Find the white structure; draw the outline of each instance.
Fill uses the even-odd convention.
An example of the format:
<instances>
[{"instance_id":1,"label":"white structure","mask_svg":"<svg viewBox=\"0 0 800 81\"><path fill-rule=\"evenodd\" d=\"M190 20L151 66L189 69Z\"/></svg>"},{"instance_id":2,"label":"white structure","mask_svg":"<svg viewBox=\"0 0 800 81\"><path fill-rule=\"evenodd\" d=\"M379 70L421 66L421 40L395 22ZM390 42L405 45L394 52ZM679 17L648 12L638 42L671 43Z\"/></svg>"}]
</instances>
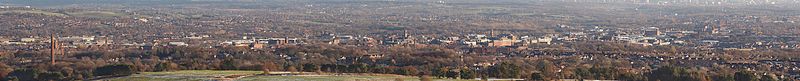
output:
<instances>
[{"instance_id":1,"label":"white structure","mask_svg":"<svg viewBox=\"0 0 800 81\"><path fill-rule=\"evenodd\" d=\"M22 42L34 42L38 39L34 38L23 38L19 40Z\"/></svg>"},{"instance_id":2,"label":"white structure","mask_svg":"<svg viewBox=\"0 0 800 81\"><path fill-rule=\"evenodd\" d=\"M188 44L184 42L169 42L168 44L171 46L188 46Z\"/></svg>"}]
</instances>

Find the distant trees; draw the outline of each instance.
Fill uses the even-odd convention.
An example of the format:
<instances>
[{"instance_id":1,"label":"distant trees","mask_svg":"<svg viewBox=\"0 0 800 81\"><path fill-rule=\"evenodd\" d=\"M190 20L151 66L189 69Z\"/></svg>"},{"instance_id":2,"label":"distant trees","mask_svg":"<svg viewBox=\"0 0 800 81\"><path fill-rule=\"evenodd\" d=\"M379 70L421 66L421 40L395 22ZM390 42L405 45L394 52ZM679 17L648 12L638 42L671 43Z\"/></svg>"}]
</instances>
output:
<instances>
[{"instance_id":1,"label":"distant trees","mask_svg":"<svg viewBox=\"0 0 800 81\"><path fill-rule=\"evenodd\" d=\"M14 71L14 68L5 64L6 63L0 63L0 78L6 78L7 75L13 71Z\"/></svg>"},{"instance_id":2,"label":"distant trees","mask_svg":"<svg viewBox=\"0 0 800 81\"><path fill-rule=\"evenodd\" d=\"M59 72L50 72L42 71L34 69L18 69L16 70L15 70L3 79L5 81L57 81L70 80L61 73Z\"/></svg>"},{"instance_id":3,"label":"distant trees","mask_svg":"<svg viewBox=\"0 0 800 81\"><path fill-rule=\"evenodd\" d=\"M61 81L65 79L66 77L62 74L58 72L43 72L38 74L38 78L36 78L40 81Z\"/></svg>"},{"instance_id":4,"label":"distant trees","mask_svg":"<svg viewBox=\"0 0 800 81\"><path fill-rule=\"evenodd\" d=\"M316 64L306 63L308 64L303 64L303 67L302 67L304 71L309 72L320 72L320 66Z\"/></svg>"},{"instance_id":5,"label":"distant trees","mask_svg":"<svg viewBox=\"0 0 800 81\"><path fill-rule=\"evenodd\" d=\"M558 75L559 75L556 71L556 66L551 61L547 60L539 60L535 63L535 70L528 75L527 74L527 78L530 80L539 81L549 81L559 79Z\"/></svg>"},{"instance_id":6,"label":"distant trees","mask_svg":"<svg viewBox=\"0 0 800 81\"><path fill-rule=\"evenodd\" d=\"M757 77L753 72L745 71L738 71L740 72L736 72L734 75L734 77L735 81L759 81L758 75Z\"/></svg>"},{"instance_id":7,"label":"distant trees","mask_svg":"<svg viewBox=\"0 0 800 81\"><path fill-rule=\"evenodd\" d=\"M453 79L461 77L461 72L462 70L458 68L442 67L438 67L440 68L432 69L431 73L432 71L431 75L436 77L439 78L451 78Z\"/></svg>"},{"instance_id":8,"label":"distant trees","mask_svg":"<svg viewBox=\"0 0 800 81\"><path fill-rule=\"evenodd\" d=\"M7 81L37 81L39 77L39 73L43 73L42 71L35 69L17 69L10 73L9 74L4 80Z\"/></svg>"},{"instance_id":9,"label":"distant trees","mask_svg":"<svg viewBox=\"0 0 800 81\"><path fill-rule=\"evenodd\" d=\"M469 79L478 78L479 74L480 73L476 71L468 68L463 68L465 69L460 69L460 75L459 75L461 79Z\"/></svg>"},{"instance_id":10,"label":"distant trees","mask_svg":"<svg viewBox=\"0 0 800 81\"><path fill-rule=\"evenodd\" d=\"M433 81L431 77L427 76L425 76L421 75L420 77L419 75L420 81Z\"/></svg>"},{"instance_id":11,"label":"distant trees","mask_svg":"<svg viewBox=\"0 0 800 81\"><path fill-rule=\"evenodd\" d=\"M171 71L180 70L180 68L177 64L170 62L163 62L158 64L154 67L155 71Z\"/></svg>"},{"instance_id":12,"label":"distant trees","mask_svg":"<svg viewBox=\"0 0 800 81\"><path fill-rule=\"evenodd\" d=\"M298 72L299 71L296 67L292 66L289 66L285 68L287 70L285 71L294 72Z\"/></svg>"},{"instance_id":13,"label":"distant trees","mask_svg":"<svg viewBox=\"0 0 800 81\"><path fill-rule=\"evenodd\" d=\"M730 74L724 74L722 75L718 75L713 77L713 80L716 81L736 81L734 78L734 76Z\"/></svg>"},{"instance_id":14,"label":"distant trees","mask_svg":"<svg viewBox=\"0 0 800 81\"><path fill-rule=\"evenodd\" d=\"M582 79L618 79L620 74L619 71L614 68L608 67L601 67L595 66L590 68L586 68L580 67L581 68L576 68L574 72L575 76L576 77Z\"/></svg>"},{"instance_id":15,"label":"distant trees","mask_svg":"<svg viewBox=\"0 0 800 81\"><path fill-rule=\"evenodd\" d=\"M329 72L333 72L337 73L339 72L343 72L343 69L347 67L343 65L331 64L323 64L320 66L323 71Z\"/></svg>"},{"instance_id":16,"label":"distant trees","mask_svg":"<svg viewBox=\"0 0 800 81\"><path fill-rule=\"evenodd\" d=\"M99 67L95 69L93 74L96 76L124 76L131 75L135 73L137 73L134 66L126 64L115 64L113 65L108 65L100 67Z\"/></svg>"},{"instance_id":17,"label":"distant trees","mask_svg":"<svg viewBox=\"0 0 800 81\"><path fill-rule=\"evenodd\" d=\"M530 73L529 80L536 81L550 81L550 79L546 78L548 77L543 74L539 72L533 72L531 75Z\"/></svg>"},{"instance_id":18,"label":"distant trees","mask_svg":"<svg viewBox=\"0 0 800 81\"><path fill-rule=\"evenodd\" d=\"M506 62L504 62L497 65L493 66L488 69L489 74L493 74L489 76L491 77L504 78L519 78L520 76L520 66L517 65L512 63Z\"/></svg>"},{"instance_id":19,"label":"distant trees","mask_svg":"<svg viewBox=\"0 0 800 81\"><path fill-rule=\"evenodd\" d=\"M567 57L567 59L552 59L545 57L531 59L515 57L508 57L491 66L471 66L471 64L489 62L487 57L480 54L462 54L454 49L433 46L405 47L401 46L381 48L364 48L327 45L311 45L307 46L296 46L279 48L274 51L269 51L232 48L207 48L185 47L167 48L148 51L138 51L132 50L103 55L108 52L90 52L68 55L63 59L72 60L80 63L67 63L54 65L44 64L16 66L14 67L29 67L37 70L13 70L13 67L6 67L0 64L0 76L5 72L9 75L3 79L13 80L83 80L95 77L118 76L129 75L141 71L172 71L184 69L199 70L260 70L267 74L273 71L308 72L355 73L379 73L415 76L428 75L437 78L459 78L463 79L486 78L524 78L532 80L553 80L569 78L580 79L598 79L636 81L653 80L670 81L674 80L695 81L707 81L711 80L718 81L753 80L750 76L735 75L733 71L726 71L716 68L711 73L701 70L692 70L680 67L659 67L651 71L629 68L634 66L632 62L605 57L594 57L594 61L589 61L576 57ZM525 52L516 51L502 52L504 50L512 50L514 49L492 48L493 52L486 55L503 55L499 53L513 53L523 56ZM382 54L386 57L370 58L366 57L367 54ZM766 76L756 76L754 80L774 80L779 78L762 78ZM12 58L6 58L10 60L19 60ZM646 72L640 73L630 71Z\"/></svg>"},{"instance_id":20,"label":"distant trees","mask_svg":"<svg viewBox=\"0 0 800 81\"><path fill-rule=\"evenodd\" d=\"M648 74L649 80L654 81L711 81L711 79L706 75L702 72L694 71L690 71L684 68L669 66L663 66L649 73Z\"/></svg>"},{"instance_id":21,"label":"distant trees","mask_svg":"<svg viewBox=\"0 0 800 81\"><path fill-rule=\"evenodd\" d=\"M780 81L773 75L762 75L758 81Z\"/></svg>"},{"instance_id":22,"label":"distant trees","mask_svg":"<svg viewBox=\"0 0 800 81\"><path fill-rule=\"evenodd\" d=\"M221 68L224 70L238 70L237 63L233 61L235 61L235 59L229 58L224 60L223 60Z\"/></svg>"},{"instance_id":23,"label":"distant trees","mask_svg":"<svg viewBox=\"0 0 800 81\"><path fill-rule=\"evenodd\" d=\"M362 64L351 64L348 66L348 70L347 71L355 73L365 73L369 72L370 67L369 69L368 65Z\"/></svg>"},{"instance_id":24,"label":"distant trees","mask_svg":"<svg viewBox=\"0 0 800 81\"><path fill-rule=\"evenodd\" d=\"M446 77L455 79L456 78L460 78L460 70L456 69L447 69L444 74L445 74L444 76Z\"/></svg>"},{"instance_id":25,"label":"distant trees","mask_svg":"<svg viewBox=\"0 0 800 81\"><path fill-rule=\"evenodd\" d=\"M647 77L642 75L643 74L639 74L624 72L622 72L619 77L619 80L626 81L646 81L647 79Z\"/></svg>"},{"instance_id":26,"label":"distant trees","mask_svg":"<svg viewBox=\"0 0 800 81\"><path fill-rule=\"evenodd\" d=\"M396 69L394 74L409 75L414 75L418 74L418 69L415 67L405 66L407 67L403 67L399 69Z\"/></svg>"},{"instance_id":27,"label":"distant trees","mask_svg":"<svg viewBox=\"0 0 800 81\"><path fill-rule=\"evenodd\" d=\"M542 75L542 80L548 81L552 79L556 79L559 78L554 76L557 76L556 69L555 70L556 66L550 61L546 60L541 60L543 61L539 61L539 63L537 65L538 71L540 71L538 75Z\"/></svg>"},{"instance_id":28,"label":"distant trees","mask_svg":"<svg viewBox=\"0 0 800 81\"><path fill-rule=\"evenodd\" d=\"M270 74L271 71L277 71L279 66L278 66L275 64L271 62L264 62L262 65L261 69L263 72L263 74Z\"/></svg>"}]
</instances>

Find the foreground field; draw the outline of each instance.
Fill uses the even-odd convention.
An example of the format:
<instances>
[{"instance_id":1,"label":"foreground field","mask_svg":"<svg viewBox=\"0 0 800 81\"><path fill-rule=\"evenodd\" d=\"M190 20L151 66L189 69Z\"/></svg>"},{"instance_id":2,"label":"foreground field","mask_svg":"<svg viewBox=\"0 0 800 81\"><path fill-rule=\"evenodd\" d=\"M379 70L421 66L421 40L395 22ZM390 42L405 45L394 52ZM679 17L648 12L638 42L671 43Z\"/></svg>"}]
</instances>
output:
<instances>
[{"instance_id":1,"label":"foreground field","mask_svg":"<svg viewBox=\"0 0 800 81\"><path fill-rule=\"evenodd\" d=\"M337 76L329 75L304 75L282 76L274 76L258 75L263 72L259 71L239 71L227 70L223 71L207 70L183 70L185 71L163 72L146 72L129 76L97 80L100 81L393 81L397 80L408 81L419 81L419 77L406 76L394 75L382 74L360 75L341 75ZM444 79L434 79L434 81L471 81L469 80ZM274 73L282 74L289 73L287 72L276 72Z\"/></svg>"}]
</instances>

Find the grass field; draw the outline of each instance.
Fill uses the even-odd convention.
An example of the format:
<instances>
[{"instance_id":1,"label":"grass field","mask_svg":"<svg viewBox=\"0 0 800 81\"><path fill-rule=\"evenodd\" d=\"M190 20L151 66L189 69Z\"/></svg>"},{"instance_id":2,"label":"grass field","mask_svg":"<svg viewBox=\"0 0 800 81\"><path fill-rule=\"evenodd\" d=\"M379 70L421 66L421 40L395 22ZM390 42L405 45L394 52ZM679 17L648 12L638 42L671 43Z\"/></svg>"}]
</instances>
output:
<instances>
[{"instance_id":1,"label":"grass field","mask_svg":"<svg viewBox=\"0 0 800 81\"><path fill-rule=\"evenodd\" d=\"M139 74L135 74L130 76L116 78L104 79L102 80L119 81L199 81L216 80L222 77L236 75L254 75L263 73L260 71L242 71L228 70L224 71L204 70L183 70L183 71L161 72L143 72Z\"/></svg>"},{"instance_id":2,"label":"grass field","mask_svg":"<svg viewBox=\"0 0 800 81\"><path fill-rule=\"evenodd\" d=\"M307 75L285 76L277 76L257 75L263 73L260 71L244 71L226 70L222 71L210 70L182 70L184 71L162 72L145 72L129 76L113 78L103 79L97 81L393 81L397 80L408 81L419 81L419 77L383 74L365 75L344 75L340 76L322 75ZM432 79L435 81L471 81L469 80L444 79ZM231 76L243 76L241 77L229 77ZM277 72L280 73L286 73L284 72Z\"/></svg>"},{"instance_id":3,"label":"grass field","mask_svg":"<svg viewBox=\"0 0 800 81\"><path fill-rule=\"evenodd\" d=\"M400 80L405 81L419 81L418 77L405 76L389 75L361 75L355 76L357 75L354 75L350 76L259 76L247 77L240 79L237 80L240 81L396 81ZM448 79L433 79L433 81L473 81L475 80L470 80Z\"/></svg>"},{"instance_id":4,"label":"grass field","mask_svg":"<svg viewBox=\"0 0 800 81\"><path fill-rule=\"evenodd\" d=\"M85 17L114 17L125 16L125 15L113 12L103 11L81 11L79 12L70 12L66 13L72 16Z\"/></svg>"},{"instance_id":5,"label":"grass field","mask_svg":"<svg viewBox=\"0 0 800 81\"><path fill-rule=\"evenodd\" d=\"M67 17L75 16L76 17L95 17L99 18L112 17L121 17L132 16L134 15L128 15L114 12L106 11L83 11L71 12L61 13L51 12L39 10L0 10L0 14L8 13L12 13L31 14L41 14L50 16ZM148 16L139 15L134 16L135 17L146 17Z\"/></svg>"},{"instance_id":6,"label":"grass field","mask_svg":"<svg viewBox=\"0 0 800 81\"><path fill-rule=\"evenodd\" d=\"M223 71L209 70L184 70L182 71L164 72L144 72L141 74L150 75L182 75L201 76L216 76L227 75L246 74L260 74L264 72L258 71L246 71L228 70Z\"/></svg>"},{"instance_id":7,"label":"grass field","mask_svg":"<svg viewBox=\"0 0 800 81\"><path fill-rule=\"evenodd\" d=\"M37 10L6 10L4 11L0 11L0 14L7 13L15 13L30 14L42 14L52 16L65 17L69 16L68 15L60 13L49 12L45 11Z\"/></svg>"}]
</instances>

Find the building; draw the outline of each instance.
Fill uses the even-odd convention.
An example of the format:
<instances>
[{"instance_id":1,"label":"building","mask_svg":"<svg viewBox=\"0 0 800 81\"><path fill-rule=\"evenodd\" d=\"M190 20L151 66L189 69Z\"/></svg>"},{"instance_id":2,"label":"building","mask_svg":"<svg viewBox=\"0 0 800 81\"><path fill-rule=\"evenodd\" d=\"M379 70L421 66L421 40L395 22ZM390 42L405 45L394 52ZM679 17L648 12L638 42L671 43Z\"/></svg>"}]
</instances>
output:
<instances>
[{"instance_id":1,"label":"building","mask_svg":"<svg viewBox=\"0 0 800 81\"><path fill-rule=\"evenodd\" d=\"M501 47L507 46L511 46L514 45L515 42L510 40L494 40L496 41L492 41L491 43L488 43L488 46Z\"/></svg>"},{"instance_id":2,"label":"building","mask_svg":"<svg viewBox=\"0 0 800 81\"><path fill-rule=\"evenodd\" d=\"M38 40L35 38L21 38L20 41L23 42L35 42Z\"/></svg>"},{"instance_id":3,"label":"building","mask_svg":"<svg viewBox=\"0 0 800 81\"><path fill-rule=\"evenodd\" d=\"M259 42L273 45L284 44L299 44L303 42L298 38L293 38L286 37L282 38L272 38L258 39L254 39Z\"/></svg>"},{"instance_id":4,"label":"building","mask_svg":"<svg viewBox=\"0 0 800 81\"><path fill-rule=\"evenodd\" d=\"M224 44L231 45L239 47L245 47L249 46L254 43L256 42L252 40L230 40L222 43Z\"/></svg>"},{"instance_id":5,"label":"building","mask_svg":"<svg viewBox=\"0 0 800 81\"><path fill-rule=\"evenodd\" d=\"M534 38L526 36L522 36L524 37L521 37L523 43L532 44L540 43L545 44L551 44L551 43L553 39L554 38L548 37Z\"/></svg>"},{"instance_id":6,"label":"building","mask_svg":"<svg viewBox=\"0 0 800 81\"><path fill-rule=\"evenodd\" d=\"M364 55L362 56L367 57L373 59L381 58L385 56L384 54L366 54L368 55Z\"/></svg>"},{"instance_id":7,"label":"building","mask_svg":"<svg viewBox=\"0 0 800 81\"><path fill-rule=\"evenodd\" d=\"M491 42L487 44L489 45L487 46L501 47L506 46L510 46L515 45L513 44L517 42L517 37L512 34L501 34L496 37L492 37L490 38Z\"/></svg>"},{"instance_id":8,"label":"building","mask_svg":"<svg viewBox=\"0 0 800 81\"><path fill-rule=\"evenodd\" d=\"M386 37L388 38L383 39L382 44L389 45L407 44L414 44L416 43L413 37L411 37L411 36L407 31L403 31L405 32L401 35L393 35Z\"/></svg>"},{"instance_id":9,"label":"building","mask_svg":"<svg viewBox=\"0 0 800 81\"><path fill-rule=\"evenodd\" d=\"M96 38L101 38L103 37L87 36L73 36L69 37L62 37L58 38L58 40L66 44L68 44L74 46L85 46L102 45L107 45L112 43L113 42L112 40L104 39L99 39L99 40Z\"/></svg>"},{"instance_id":10,"label":"building","mask_svg":"<svg viewBox=\"0 0 800 81\"><path fill-rule=\"evenodd\" d=\"M322 34L318 36L317 35L315 39L318 41L320 41L324 43L332 44L336 44L340 41L337 40L337 36L334 34L333 34L326 33Z\"/></svg>"},{"instance_id":11,"label":"building","mask_svg":"<svg viewBox=\"0 0 800 81\"><path fill-rule=\"evenodd\" d=\"M333 36L335 37L329 40L332 40L327 43L331 44L347 44L355 41L352 40L356 37L354 37L350 35L345 35L343 36Z\"/></svg>"},{"instance_id":12,"label":"building","mask_svg":"<svg viewBox=\"0 0 800 81\"><path fill-rule=\"evenodd\" d=\"M168 45L171 46L187 46L190 45L184 42L169 42Z\"/></svg>"},{"instance_id":13,"label":"building","mask_svg":"<svg viewBox=\"0 0 800 81\"><path fill-rule=\"evenodd\" d=\"M650 28L645 28L643 33L644 33L645 36L650 37L655 37L663 34L661 33L659 28L653 27L648 27Z\"/></svg>"},{"instance_id":14,"label":"building","mask_svg":"<svg viewBox=\"0 0 800 81\"><path fill-rule=\"evenodd\" d=\"M6 44L12 40L8 39L0 38L0 44Z\"/></svg>"},{"instance_id":15,"label":"building","mask_svg":"<svg viewBox=\"0 0 800 81\"><path fill-rule=\"evenodd\" d=\"M255 42L257 43L252 43L248 46L252 49L260 49L264 48L264 44L262 43Z\"/></svg>"}]
</instances>

